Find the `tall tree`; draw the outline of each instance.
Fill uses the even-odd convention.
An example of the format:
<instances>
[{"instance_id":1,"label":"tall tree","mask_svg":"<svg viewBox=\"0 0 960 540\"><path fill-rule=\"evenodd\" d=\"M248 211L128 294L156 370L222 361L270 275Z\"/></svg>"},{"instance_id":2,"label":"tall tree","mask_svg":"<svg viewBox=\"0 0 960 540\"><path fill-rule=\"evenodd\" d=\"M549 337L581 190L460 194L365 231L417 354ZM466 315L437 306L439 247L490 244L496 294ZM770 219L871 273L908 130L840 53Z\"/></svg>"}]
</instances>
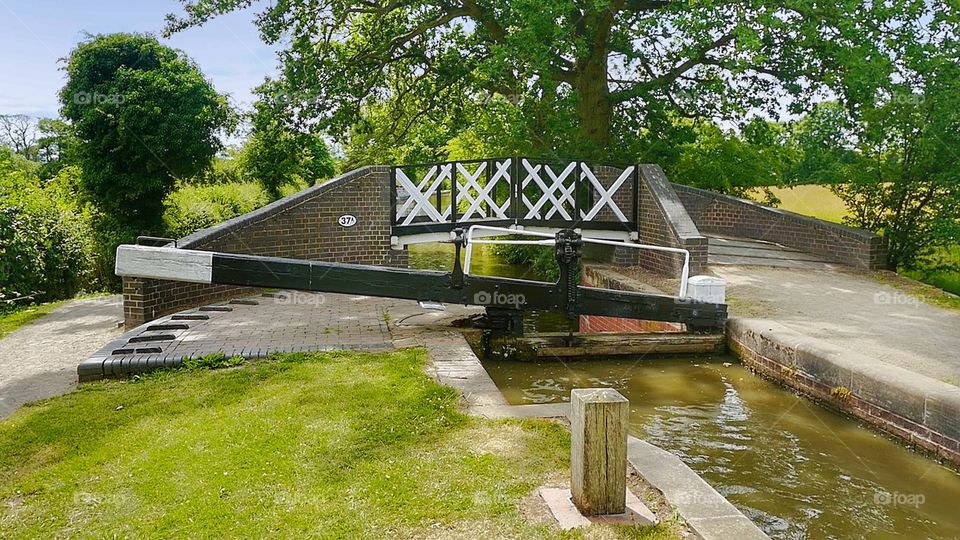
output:
<instances>
[{"instance_id":1,"label":"tall tree","mask_svg":"<svg viewBox=\"0 0 960 540\"><path fill-rule=\"evenodd\" d=\"M857 134L861 159L855 165L844 168L847 182L834 187L851 211L850 224L882 233L888 245L890 269L913 269L921 265L933 267L940 263L937 259L937 249L960 244L960 61L959 48L947 57L923 61L931 64L921 79L901 83L900 91L890 95L885 103L864 113L864 121Z\"/></svg>"},{"instance_id":2,"label":"tall tree","mask_svg":"<svg viewBox=\"0 0 960 540\"><path fill-rule=\"evenodd\" d=\"M66 64L68 80L60 95L63 116L70 121L79 140L78 161L82 167L84 188L101 210L137 233L161 232L163 199L174 187L176 178L191 177L208 167L221 145L217 135L231 117L225 98L218 94L196 65L181 52L160 44L153 36L133 34L96 35L73 50Z\"/></svg>"},{"instance_id":3,"label":"tall tree","mask_svg":"<svg viewBox=\"0 0 960 540\"><path fill-rule=\"evenodd\" d=\"M27 115L17 114L12 115L0 115L0 145L6 146L18 154L25 157L30 160L36 160L36 150L35 145L37 137L37 130L35 120Z\"/></svg>"},{"instance_id":4,"label":"tall tree","mask_svg":"<svg viewBox=\"0 0 960 540\"><path fill-rule=\"evenodd\" d=\"M257 103L251 118L252 130L248 141L241 154L240 165L247 174L258 181L273 199L280 198L282 186L303 183L312 185L333 175L335 171L333 160L321 135L287 125L277 109L285 100L263 99Z\"/></svg>"},{"instance_id":5,"label":"tall tree","mask_svg":"<svg viewBox=\"0 0 960 540\"><path fill-rule=\"evenodd\" d=\"M54 178L64 167L74 164L76 158L78 142L72 126L60 119L50 118L41 118L37 124L38 137L36 141L36 159L42 164L39 174L41 178L46 179Z\"/></svg>"},{"instance_id":6,"label":"tall tree","mask_svg":"<svg viewBox=\"0 0 960 540\"><path fill-rule=\"evenodd\" d=\"M541 102L558 112L574 110L579 152L586 155L607 155L620 117L642 121L648 111L669 108L683 115L703 117L739 114L750 109L778 110L785 99L802 110L812 97L828 90L854 107L873 100L877 88L905 75L896 60L906 48L955 36L956 14L946 2L923 0L720 0L708 2L648 0L384 0L284 0L268 4L258 20L263 37L269 42L289 44L280 54L283 70L281 81L292 95L316 95L318 99L290 105L288 114L307 124L319 121L336 135L345 134L366 105L386 97L415 100L423 110L450 106L450 102L500 93L514 103ZM187 14L169 17L168 33L202 23L224 13L262 3L255 0L182 0ZM399 89L391 82L404 81Z\"/></svg>"}]
</instances>

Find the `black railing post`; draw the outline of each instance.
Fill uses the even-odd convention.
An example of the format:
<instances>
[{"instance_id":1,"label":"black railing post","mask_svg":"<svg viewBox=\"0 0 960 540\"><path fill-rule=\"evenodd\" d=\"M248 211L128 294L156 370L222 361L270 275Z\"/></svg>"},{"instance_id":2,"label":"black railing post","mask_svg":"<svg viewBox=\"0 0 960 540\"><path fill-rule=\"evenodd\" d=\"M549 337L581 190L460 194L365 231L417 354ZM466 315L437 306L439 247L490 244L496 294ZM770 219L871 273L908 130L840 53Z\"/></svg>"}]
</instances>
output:
<instances>
[{"instance_id":1,"label":"black railing post","mask_svg":"<svg viewBox=\"0 0 960 540\"><path fill-rule=\"evenodd\" d=\"M489 190L492 174L491 170L495 163L495 160L484 160L485 174L485 182L481 189ZM490 217L491 210L489 202L481 202L481 205L486 204L487 209L484 217ZM495 188L492 192L492 198L495 204L497 201L497 191ZM478 197L480 196L478 192Z\"/></svg>"},{"instance_id":2,"label":"black railing post","mask_svg":"<svg viewBox=\"0 0 960 540\"><path fill-rule=\"evenodd\" d=\"M516 225L520 218L521 191L520 158L515 156L511 158L510 173L511 216Z\"/></svg>"},{"instance_id":3,"label":"black railing post","mask_svg":"<svg viewBox=\"0 0 960 540\"><path fill-rule=\"evenodd\" d=\"M442 214L442 203L443 181L441 180L442 176L443 168L443 164L436 165L438 178L434 181L438 181L439 183L438 189L436 191L436 199L435 207L438 213ZM424 187L426 187L429 192L429 185L428 185Z\"/></svg>"},{"instance_id":4,"label":"black railing post","mask_svg":"<svg viewBox=\"0 0 960 540\"><path fill-rule=\"evenodd\" d=\"M574 217L574 223L578 223L582 221L581 212L581 196L580 192L583 182L583 166L584 162L580 161L576 161L576 168L574 176Z\"/></svg>"}]
</instances>

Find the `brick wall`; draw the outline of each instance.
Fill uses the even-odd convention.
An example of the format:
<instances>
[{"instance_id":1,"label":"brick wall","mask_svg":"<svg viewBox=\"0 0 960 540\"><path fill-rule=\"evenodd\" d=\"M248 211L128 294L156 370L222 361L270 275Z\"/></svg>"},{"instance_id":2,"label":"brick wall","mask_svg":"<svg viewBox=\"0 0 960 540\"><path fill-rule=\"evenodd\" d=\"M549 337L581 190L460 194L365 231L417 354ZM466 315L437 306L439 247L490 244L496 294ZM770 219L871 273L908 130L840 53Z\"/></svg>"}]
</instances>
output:
<instances>
[{"instance_id":1,"label":"brick wall","mask_svg":"<svg viewBox=\"0 0 960 540\"><path fill-rule=\"evenodd\" d=\"M178 248L303 259L403 267L407 266L407 251L391 249L390 168L377 166L359 169L208 229L199 231L178 241ZM125 325L129 328L174 312L250 293L252 289L124 277L123 284ZM354 227L346 228L339 225L338 218L345 214L355 215L359 221Z\"/></svg>"},{"instance_id":2,"label":"brick wall","mask_svg":"<svg viewBox=\"0 0 960 540\"><path fill-rule=\"evenodd\" d=\"M579 329L581 333L642 333L667 332L684 332L686 329L685 324L590 315L580 315ZM598 266L587 264L582 269L581 285L616 290L639 292L645 290L634 284L625 276L617 275Z\"/></svg>"},{"instance_id":3,"label":"brick wall","mask_svg":"<svg viewBox=\"0 0 960 540\"><path fill-rule=\"evenodd\" d=\"M702 236L661 168L656 165L639 165L639 243L687 249L690 253L690 275L702 274L707 262L707 239ZM639 266L651 271L668 276L679 276L683 263L683 255L643 250L637 250L618 248L615 254L615 263L622 266Z\"/></svg>"},{"instance_id":4,"label":"brick wall","mask_svg":"<svg viewBox=\"0 0 960 540\"><path fill-rule=\"evenodd\" d=\"M857 418L905 442L959 467L960 463L960 391L954 386L860 356L805 337L771 321L730 318L727 330L729 348L753 371L825 406Z\"/></svg>"},{"instance_id":5,"label":"brick wall","mask_svg":"<svg viewBox=\"0 0 960 540\"><path fill-rule=\"evenodd\" d=\"M871 233L765 206L749 201L687 186L674 184L674 188L699 230L706 233L751 238L773 242L821 256L830 261L868 270L883 269L886 265L886 254L881 238Z\"/></svg>"}]
</instances>

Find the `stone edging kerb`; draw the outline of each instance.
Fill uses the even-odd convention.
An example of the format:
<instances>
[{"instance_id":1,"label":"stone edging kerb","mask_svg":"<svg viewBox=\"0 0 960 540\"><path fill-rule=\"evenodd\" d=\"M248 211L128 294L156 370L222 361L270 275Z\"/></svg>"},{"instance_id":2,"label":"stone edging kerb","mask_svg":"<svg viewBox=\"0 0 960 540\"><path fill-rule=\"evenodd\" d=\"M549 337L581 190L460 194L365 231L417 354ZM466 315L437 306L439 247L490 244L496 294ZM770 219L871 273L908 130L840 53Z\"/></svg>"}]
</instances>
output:
<instances>
[{"instance_id":1,"label":"stone edging kerb","mask_svg":"<svg viewBox=\"0 0 960 540\"><path fill-rule=\"evenodd\" d=\"M934 455L960 467L960 388L857 353L841 349L821 340L807 337L773 321L753 319L730 318L727 330L729 347L749 367L765 377L787 386L816 401L855 417L909 444L917 446Z\"/></svg>"}]
</instances>

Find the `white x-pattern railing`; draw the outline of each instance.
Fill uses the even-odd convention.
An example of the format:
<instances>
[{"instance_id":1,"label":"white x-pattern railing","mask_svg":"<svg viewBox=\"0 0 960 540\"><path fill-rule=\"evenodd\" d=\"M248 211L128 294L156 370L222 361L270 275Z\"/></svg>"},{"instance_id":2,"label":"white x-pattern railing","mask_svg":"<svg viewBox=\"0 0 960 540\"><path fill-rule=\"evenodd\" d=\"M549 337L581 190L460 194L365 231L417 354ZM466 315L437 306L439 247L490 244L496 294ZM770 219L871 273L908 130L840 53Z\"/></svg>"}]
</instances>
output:
<instances>
[{"instance_id":1,"label":"white x-pattern railing","mask_svg":"<svg viewBox=\"0 0 960 540\"><path fill-rule=\"evenodd\" d=\"M606 185L598 176L596 167L588 163L575 161L559 165L525 158L505 158L476 162L459 162L395 168L396 194L396 225L432 224L486 221L545 221L588 222L600 219L630 224L634 209L620 206L625 200L637 205L634 190L635 166L620 168L617 178ZM625 189L630 190L626 197L619 196Z\"/></svg>"}]
</instances>

